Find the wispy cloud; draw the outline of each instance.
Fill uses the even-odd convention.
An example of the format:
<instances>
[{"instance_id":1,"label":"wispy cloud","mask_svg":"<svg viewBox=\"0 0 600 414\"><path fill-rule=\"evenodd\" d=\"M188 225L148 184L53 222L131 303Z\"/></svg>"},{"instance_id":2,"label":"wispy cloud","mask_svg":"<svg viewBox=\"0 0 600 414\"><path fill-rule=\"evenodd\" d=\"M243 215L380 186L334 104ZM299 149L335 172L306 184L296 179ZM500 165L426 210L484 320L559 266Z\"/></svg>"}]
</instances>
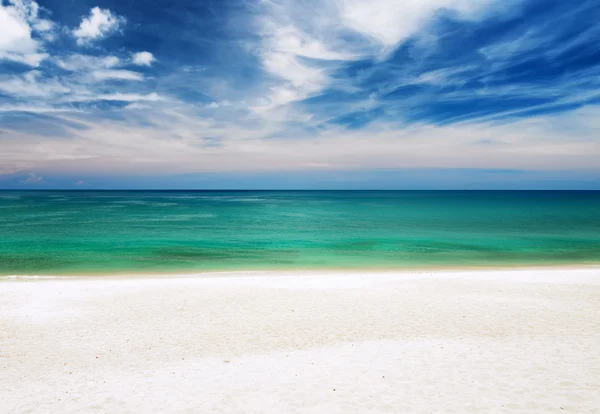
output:
<instances>
[{"instance_id":1,"label":"wispy cloud","mask_svg":"<svg viewBox=\"0 0 600 414\"><path fill-rule=\"evenodd\" d=\"M70 71L80 71L112 68L122 64L121 60L116 56L96 56L81 54L71 54L63 58L56 59L56 64L61 68Z\"/></svg>"},{"instance_id":2,"label":"wispy cloud","mask_svg":"<svg viewBox=\"0 0 600 414\"><path fill-rule=\"evenodd\" d=\"M20 75L16 75L0 76L0 92L22 98L49 98L64 95L70 92L70 89L56 79L45 79L40 71L36 70L32 70Z\"/></svg>"},{"instance_id":3,"label":"wispy cloud","mask_svg":"<svg viewBox=\"0 0 600 414\"><path fill-rule=\"evenodd\" d=\"M126 80L141 81L144 79L143 75L137 72L132 71L128 70L116 70L101 70L93 71L91 75L95 81L115 80Z\"/></svg>"},{"instance_id":4,"label":"wispy cloud","mask_svg":"<svg viewBox=\"0 0 600 414\"><path fill-rule=\"evenodd\" d=\"M338 127L331 127L320 132L295 136L293 140L264 138L264 130L247 130L224 125L204 119L197 119L184 112L175 112L163 108L153 108L153 123L144 127L134 123L95 122L85 121L86 128L71 129L71 140L47 140L38 147L31 143L39 141L32 135L22 135L17 139L4 141L4 152L0 157L0 165L9 160L25 165L35 164L39 169L74 174L78 171L92 173L109 172L113 174L148 174L238 171L342 170L372 168L459 168L566 169L595 169L600 152L597 139L600 128L598 107L584 109L564 115L551 115L505 124L487 122L445 126L416 125L400 129L398 124L376 123L363 130L348 131ZM576 137L572 136L572 124L581 125Z\"/></svg>"},{"instance_id":5,"label":"wispy cloud","mask_svg":"<svg viewBox=\"0 0 600 414\"><path fill-rule=\"evenodd\" d=\"M102 100L111 101L136 102L143 101L154 102L164 100L164 98L156 93L143 94L131 93L113 93L111 94L83 95L74 97L73 99L81 102L90 101L98 101Z\"/></svg>"},{"instance_id":6,"label":"wispy cloud","mask_svg":"<svg viewBox=\"0 0 600 414\"><path fill-rule=\"evenodd\" d=\"M368 2L353 0L335 1L331 0L307 1L274 0L265 3L257 22L261 36L261 44L258 49L263 68L283 81L270 87L270 92L256 109L262 112L315 95L334 83L331 74L350 62L365 59L381 59L411 37L424 35L428 30L428 26L437 13L443 12L452 13L458 18L465 20L477 19L486 16L492 5L498 10L499 1L493 0L478 1L472 0L459 0L409 1L379 0ZM318 14L311 13L314 8L324 11Z\"/></svg>"},{"instance_id":7,"label":"wispy cloud","mask_svg":"<svg viewBox=\"0 0 600 414\"><path fill-rule=\"evenodd\" d=\"M35 173L30 173L27 178L22 181L23 184L39 184L43 182L43 177L40 176Z\"/></svg>"},{"instance_id":8,"label":"wispy cloud","mask_svg":"<svg viewBox=\"0 0 600 414\"><path fill-rule=\"evenodd\" d=\"M480 18L484 13L489 12L489 6L499 2L492 0L430 0L426 1L410 0L400 2L392 0L376 0L369 2L358 0L343 0L341 4L341 20L344 25L367 37L371 38L380 45L382 51L391 50L401 42L422 31L431 21L435 14L444 11L448 13L454 13L456 17L467 20Z\"/></svg>"}]
</instances>

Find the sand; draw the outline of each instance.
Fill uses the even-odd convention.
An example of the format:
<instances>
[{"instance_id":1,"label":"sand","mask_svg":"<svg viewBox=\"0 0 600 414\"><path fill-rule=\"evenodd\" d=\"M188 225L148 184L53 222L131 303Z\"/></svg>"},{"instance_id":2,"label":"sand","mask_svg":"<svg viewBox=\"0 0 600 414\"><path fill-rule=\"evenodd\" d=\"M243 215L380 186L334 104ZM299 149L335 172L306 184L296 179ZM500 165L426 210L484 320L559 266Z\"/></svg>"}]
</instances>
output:
<instances>
[{"instance_id":1,"label":"sand","mask_svg":"<svg viewBox=\"0 0 600 414\"><path fill-rule=\"evenodd\" d=\"M207 413L380 413L557 412L600 413L600 268L431 272L345 273L256 273L159 278L5 278L0 281L0 413Z\"/></svg>"}]
</instances>

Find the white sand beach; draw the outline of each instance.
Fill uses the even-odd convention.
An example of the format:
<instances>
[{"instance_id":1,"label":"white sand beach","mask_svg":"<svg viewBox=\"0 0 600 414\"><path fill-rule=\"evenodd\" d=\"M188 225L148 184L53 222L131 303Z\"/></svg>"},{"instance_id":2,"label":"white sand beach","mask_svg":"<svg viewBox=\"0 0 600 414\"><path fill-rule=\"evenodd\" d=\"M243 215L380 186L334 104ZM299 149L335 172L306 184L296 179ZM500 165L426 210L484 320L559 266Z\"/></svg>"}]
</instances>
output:
<instances>
[{"instance_id":1,"label":"white sand beach","mask_svg":"<svg viewBox=\"0 0 600 414\"><path fill-rule=\"evenodd\" d=\"M3 278L0 282L0 413L345 413L518 413L600 413L600 268L552 269L426 272L350 273L325 272L217 274L193 277L69 278L65 279Z\"/></svg>"}]
</instances>

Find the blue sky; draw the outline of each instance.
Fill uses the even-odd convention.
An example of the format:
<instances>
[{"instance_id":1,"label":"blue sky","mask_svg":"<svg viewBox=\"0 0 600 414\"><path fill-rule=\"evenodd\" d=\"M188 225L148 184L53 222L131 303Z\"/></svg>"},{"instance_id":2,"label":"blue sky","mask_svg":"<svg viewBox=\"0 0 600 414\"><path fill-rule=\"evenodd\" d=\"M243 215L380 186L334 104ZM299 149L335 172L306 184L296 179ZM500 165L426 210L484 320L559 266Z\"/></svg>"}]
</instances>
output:
<instances>
[{"instance_id":1,"label":"blue sky","mask_svg":"<svg viewBox=\"0 0 600 414\"><path fill-rule=\"evenodd\" d=\"M0 188L561 188L600 189L600 0L563 1L547 0L221 0L206 1L0 0Z\"/></svg>"}]
</instances>

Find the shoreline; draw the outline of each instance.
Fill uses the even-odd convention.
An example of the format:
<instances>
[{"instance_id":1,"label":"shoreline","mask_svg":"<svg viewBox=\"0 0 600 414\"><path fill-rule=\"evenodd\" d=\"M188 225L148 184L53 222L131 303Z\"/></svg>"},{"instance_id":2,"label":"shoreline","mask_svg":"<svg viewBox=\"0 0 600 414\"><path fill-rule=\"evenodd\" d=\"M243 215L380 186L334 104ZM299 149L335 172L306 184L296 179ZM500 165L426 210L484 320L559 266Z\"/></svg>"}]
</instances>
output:
<instances>
[{"instance_id":1,"label":"shoreline","mask_svg":"<svg viewBox=\"0 0 600 414\"><path fill-rule=\"evenodd\" d=\"M316 274L337 275L374 274L378 275L393 274L422 274L463 273L467 272L474 273L524 271L583 270L600 270L600 262L596 263L583 263L539 265L541 264L522 265L474 266L422 267L378 268L380 267L333 268L275 269L258 270L254 269L247 270L237 269L228 270L186 271L173 271L106 273L80 273L58 274L20 274L0 275L0 281L31 280L68 280L87 279L94 280L129 279L196 278L254 276L295 276Z\"/></svg>"}]
</instances>

